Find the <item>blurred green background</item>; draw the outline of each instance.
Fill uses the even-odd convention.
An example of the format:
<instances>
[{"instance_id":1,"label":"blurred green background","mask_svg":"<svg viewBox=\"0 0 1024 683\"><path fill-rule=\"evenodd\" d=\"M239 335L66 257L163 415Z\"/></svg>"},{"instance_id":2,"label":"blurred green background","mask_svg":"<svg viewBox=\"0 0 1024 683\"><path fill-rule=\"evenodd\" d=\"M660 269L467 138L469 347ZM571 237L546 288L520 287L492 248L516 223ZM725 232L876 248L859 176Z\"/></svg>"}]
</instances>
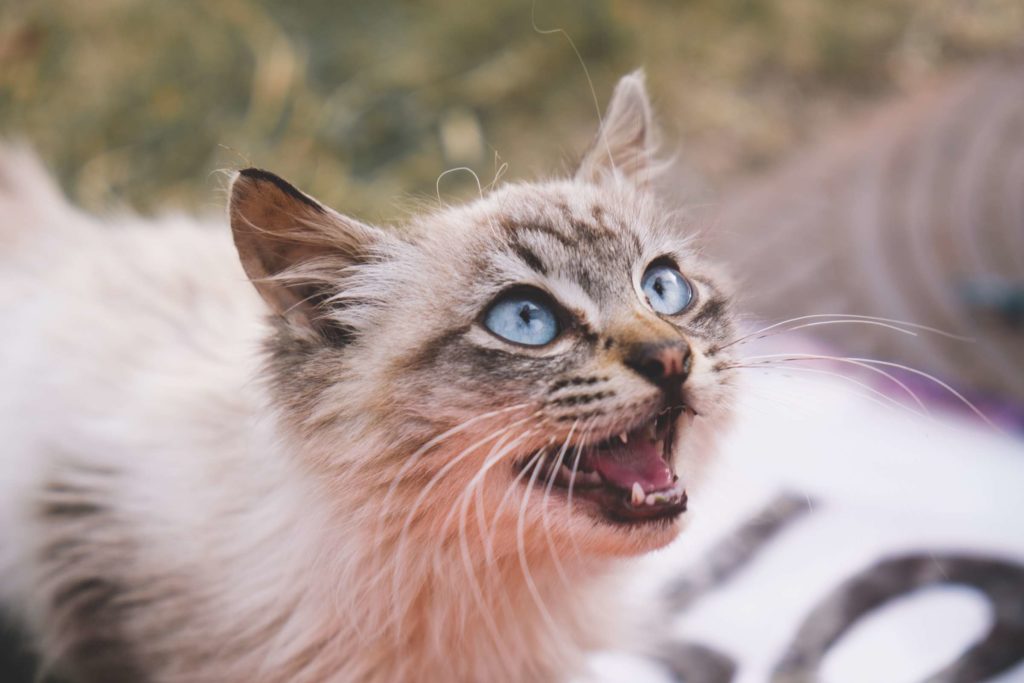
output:
<instances>
[{"instance_id":1,"label":"blurred green background","mask_svg":"<svg viewBox=\"0 0 1024 683\"><path fill-rule=\"evenodd\" d=\"M593 98L578 58L564 35L534 30L531 0L282 1L258 0L2 0L0 7L0 134L26 138L37 148L75 200L96 211L129 204L146 212L171 205L218 211L223 180L215 171L252 165L270 168L331 204L373 220L401 217L404 198L433 195L438 174L449 167L470 165L486 185L505 161L508 179L562 170L586 145L597 124ZM667 139L702 176L716 184L763 168L806 139L821 135L831 122L964 60L1018 48L1024 35L1024 2L1015 0L538 0L533 15L540 30L563 28L578 46L603 107L617 76L638 66L646 67ZM441 191L450 198L475 191L474 181L463 173L445 177Z\"/></svg>"}]
</instances>

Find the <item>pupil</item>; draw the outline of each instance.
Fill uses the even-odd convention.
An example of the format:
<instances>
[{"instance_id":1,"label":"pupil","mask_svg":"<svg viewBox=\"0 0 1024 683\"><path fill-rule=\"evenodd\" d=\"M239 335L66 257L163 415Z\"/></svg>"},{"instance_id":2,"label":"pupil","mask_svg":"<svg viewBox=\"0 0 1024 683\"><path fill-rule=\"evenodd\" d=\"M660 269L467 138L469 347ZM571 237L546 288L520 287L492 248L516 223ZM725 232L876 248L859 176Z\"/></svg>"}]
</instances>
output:
<instances>
[{"instance_id":1,"label":"pupil","mask_svg":"<svg viewBox=\"0 0 1024 683\"><path fill-rule=\"evenodd\" d=\"M529 324L531 320L531 311L529 306L524 304L520 309L519 316L524 323Z\"/></svg>"},{"instance_id":2,"label":"pupil","mask_svg":"<svg viewBox=\"0 0 1024 683\"><path fill-rule=\"evenodd\" d=\"M655 282L653 287L655 291L659 296L659 297L663 297L665 289L661 279L657 278Z\"/></svg>"}]
</instances>

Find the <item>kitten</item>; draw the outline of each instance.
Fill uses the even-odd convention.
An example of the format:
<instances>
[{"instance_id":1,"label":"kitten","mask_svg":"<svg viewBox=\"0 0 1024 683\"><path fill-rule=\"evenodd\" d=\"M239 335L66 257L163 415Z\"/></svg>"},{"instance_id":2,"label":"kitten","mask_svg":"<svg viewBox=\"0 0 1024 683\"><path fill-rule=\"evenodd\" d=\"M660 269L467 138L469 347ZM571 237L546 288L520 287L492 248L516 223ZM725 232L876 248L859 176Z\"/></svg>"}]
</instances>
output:
<instances>
[{"instance_id":1,"label":"kitten","mask_svg":"<svg viewBox=\"0 0 1024 683\"><path fill-rule=\"evenodd\" d=\"M619 82L598 136L572 178L504 185L475 201L423 215L400 229L374 227L337 213L268 172L247 168L233 177L229 211L235 254L226 232L185 219L97 221L66 206L31 159L10 151L0 172L0 298L5 324L0 349L0 486L0 597L31 626L47 665L75 682L555 681L579 673L584 651L614 642L636 609L616 606L615 576L636 556L672 542L685 519L688 487L697 480L729 413L733 380L725 347L734 332L728 287L716 269L704 262L680 218L662 207L650 191L654 131L642 75L636 72Z\"/></svg>"}]
</instances>

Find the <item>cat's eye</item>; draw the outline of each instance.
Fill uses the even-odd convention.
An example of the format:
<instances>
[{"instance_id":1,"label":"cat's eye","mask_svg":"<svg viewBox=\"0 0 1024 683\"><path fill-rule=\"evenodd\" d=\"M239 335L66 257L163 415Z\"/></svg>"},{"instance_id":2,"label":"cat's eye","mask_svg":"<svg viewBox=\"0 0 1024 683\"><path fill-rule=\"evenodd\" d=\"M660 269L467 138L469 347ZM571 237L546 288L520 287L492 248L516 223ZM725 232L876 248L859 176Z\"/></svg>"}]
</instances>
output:
<instances>
[{"instance_id":1,"label":"cat's eye","mask_svg":"<svg viewBox=\"0 0 1024 683\"><path fill-rule=\"evenodd\" d=\"M655 262L646 271L641 281L641 288L653 310L664 315L675 315L686 309L693 300L693 293L692 288L688 282L672 264Z\"/></svg>"},{"instance_id":2,"label":"cat's eye","mask_svg":"<svg viewBox=\"0 0 1024 683\"><path fill-rule=\"evenodd\" d=\"M531 292L515 291L504 295L494 302L485 314L483 322L487 329L496 335L514 343L530 346L541 346L549 343L555 339L559 332L558 319L550 304L541 295Z\"/></svg>"}]
</instances>

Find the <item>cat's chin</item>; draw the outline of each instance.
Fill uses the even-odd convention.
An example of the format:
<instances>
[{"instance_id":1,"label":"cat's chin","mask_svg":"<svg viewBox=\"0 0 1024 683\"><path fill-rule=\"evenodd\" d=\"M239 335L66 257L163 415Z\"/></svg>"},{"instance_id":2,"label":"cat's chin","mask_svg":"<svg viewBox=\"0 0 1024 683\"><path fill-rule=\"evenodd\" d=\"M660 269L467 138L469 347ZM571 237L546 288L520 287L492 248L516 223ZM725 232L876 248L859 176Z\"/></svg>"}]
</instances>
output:
<instances>
[{"instance_id":1,"label":"cat's chin","mask_svg":"<svg viewBox=\"0 0 1024 683\"><path fill-rule=\"evenodd\" d=\"M687 509L687 496L684 479L676 471L676 452L695 413L691 409L680 407L667 410L606 437L585 442L553 447L541 461L552 465L535 465L537 459L523 459L516 464L523 482L551 499L560 500L571 517L585 517L622 532L644 536L667 537L666 543L678 533L677 521Z\"/></svg>"}]
</instances>

